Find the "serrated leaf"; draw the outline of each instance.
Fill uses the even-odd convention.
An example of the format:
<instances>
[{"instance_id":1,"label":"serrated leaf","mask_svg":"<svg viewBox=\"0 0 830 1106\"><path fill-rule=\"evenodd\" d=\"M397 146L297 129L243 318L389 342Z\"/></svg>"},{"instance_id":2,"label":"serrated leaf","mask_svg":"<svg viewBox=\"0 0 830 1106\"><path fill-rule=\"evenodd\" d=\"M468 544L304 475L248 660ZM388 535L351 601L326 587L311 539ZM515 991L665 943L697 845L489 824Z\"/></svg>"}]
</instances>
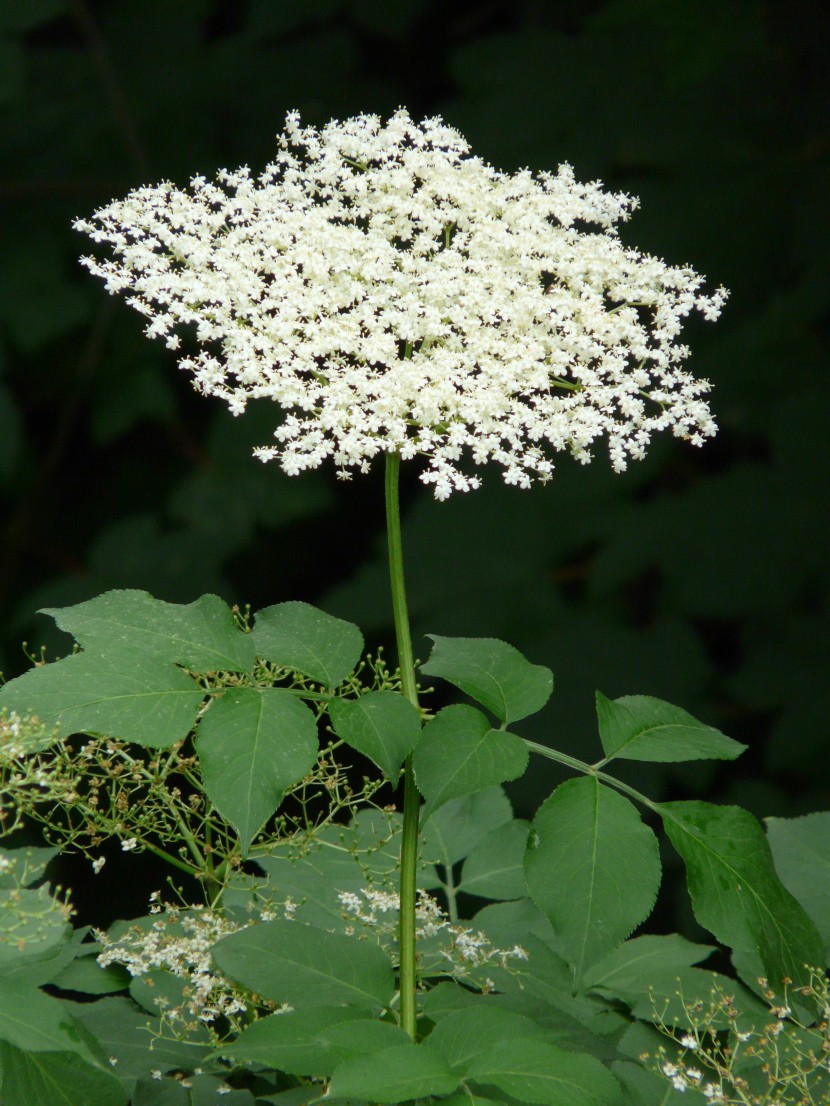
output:
<instances>
[{"instance_id":1,"label":"serrated leaf","mask_svg":"<svg viewBox=\"0 0 830 1106\"><path fill-rule=\"evenodd\" d=\"M686 864L689 891L696 919L727 947L759 954L771 986L777 986L787 976L797 985L807 981L804 965L820 965L824 958L824 942L806 911L782 884L774 868L770 849L759 822L743 808L690 801L659 804L659 809L668 836Z\"/></svg>"},{"instance_id":2,"label":"serrated leaf","mask_svg":"<svg viewBox=\"0 0 830 1106\"><path fill-rule=\"evenodd\" d=\"M289 1003L298 1009L326 1005L350 1005L375 1012L389 1005L394 991L394 975L388 955L376 945L295 922L272 921L257 924L223 938L213 948L214 960L225 974L267 998Z\"/></svg>"},{"instance_id":3,"label":"serrated leaf","mask_svg":"<svg viewBox=\"0 0 830 1106\"><path fill-rule=\"evenodd\" d=\"M471 1066L468 1073L469 1078L495 1087L520 1101L550 1106L612 1106L621 1100L620 1085L607 1069L593 1056L561 1050L545 1042L528 1040L503 1040L492 1047L488 1054L479 1057Z\"/></svg>"},{"instance_id":4,"label":"serrated leaf","mask_svg":"<svg viewBox=\"0 0 830 1106\"><path fill-rule=\"evenodd\" d=\"M765 818L768 839L777 872L787 890L798 900L816 924L829 951L830 949L830 812L821 812L795 818Z\"/></svg>"},{"instance_id":5,"label":"serrated leaf","mask_svg":"<svg viewBox=\"0 0 830 1106\"><path fill-rule=\"evenodd\" d=\"M446 1061L452 1070L463 1077L477 1057L488 1052L500 1041L525 1038L537 1039L546 1037L546 1030L530 1019L511 1012L496 1008L484 1008L480 1005L471 1005L443 1017L425 1042L427 1047L436 1050Z\"/></svg>"},{"instance_id":6,"label":"serrated leaf","mask_svg":"<svg viewBox=\"0 0 830 1106\"><path fill-rule=\"evenodd\" d=\"M606 761L616 758L656 762L676 762L703 759L733 760L748 748L697 720L680 708L650 696L625 696L612 701L596 691L596 710L600 735Z\"/></svg>"},{"instance_id":7,"label":"serrated leaf","mask_svg":"<svg viewBox=\"0 0 830 1106\"><path fill-rule=\"evenodd\" d=\"M648 986L648 981L659 974L674 973L699 963L715 951L715 946L692 943L678 934L664 935L645 935L626 941L585 971L583 982L584 989L599 988L612 991L619 989L629 990L639 985Z\"/></svg>"},{"instance_id":8,"label":"serrated leaf","mask_svg":"<svg viewBox=\"0 0 830 1106\"><path fill-rule=\"evenodd\" d=\"M342 1063L335 1069L328 1091L329 1097L366 1099L387 1103L396 1103L431 1095L447 1095L459 1087L459 1080L438 1053L413 1043L407 1043L386 1048L368 1055L353 1058Z\"/></svg>"},{"instance_id":9,"label":"serrated leaf","mask_svg":"<svg viewBox=\"0 0 830 1106\"><path fill-rule=\"evenodd\" d=\"M449 800L485 789L520 776L526 768L529 755L526 745L516 736L490 727L489 721L480 711L465 705L455 705L445 708L426 724L413 754L413 765L418 788L426 801L425 820L440 806Z\"/></svg>"},{"instance_id":10,"label":"serrated leaf","mask_svg":"<svg viewBox=\"0 0 830 1106\"><path fill-rule=\"evenodd\" d=\"M418 711L402 694L389 690L371 691L356 700L333 699L329 705L329 715L336 734L349 745L373 761L390 781L395 781L405 759L416 745L421 733L421 724Z\"/></svg>"},{"instance_id":11,"label":"serrated leaf","mask_svg":"<svg viewBox=\"0 0 830 1106\"><path fill-rule=\"evenodd\" d=\"M585 969L606 954L648 916L654 906L661 874L657 839L628 800L589 776L563 782L540 808L533 822L526 859L526 876L531 897L550 920L573 967L577 986Z\"/></svg>"},{"instance_id":12,"label":"serrated leaf","mask_svg":"<svg viewBox=\"0 0 830 1106\"><path fill-rule=\"evenodd\" d=\"M329 1076L342 1060L408 1041L407 1037L399 1027L390 1023L367 1019L362 1011L345 1007L317 1007L309 1009L274 1015L261 1019L249 1027L233 1042L219 1051L222 1056L236 1062L243 1061L259 1063L293 1075L306 1076Z\"/></svg>"},{"instance_id":13,"label":"serrated leaf","mask_svg":"<svg viewBox=\"0 0 830 1106\"><path fill-rule=\"evenodd\" d=\"M254 661L254 647L250 635L240 631L229 607L216 595L204 595L190 604L173 604L156 599L147 592L131 589L106 592L86 602L65 608L47 608L39 612L53 617L60 628L73 635L85 651L113 651L132 654L144 653L158 661L165 660L201 672L220 670L250 672Z\"/></svg>"},{"instance_id":14,"label":"serrated leaf","mask_svg":"<svg viewBox=\"0 0 830 1106\"><path fill-rule=\"evenodd\" d=\"M98 655L82 653L28 671L0 688L0 706L21 713L35 713L46 728L56 727L55 739L77 733L100 733L150 747L163 748L185 738L191 730L204 694L187 674L169 663L158 661L147 655L112 652Z\"/></svg>"},{"instance_id":15,"label":"serrated leaf","mask_svg":"<svg viewBox=\"0 0 830 1106\"><path fill-rule=\"evenodd\" d=\"M0 1094L4 1106L33 1106L41 1104L52 1106L123 1106L128 1096L120 1081L112 1074L88 1063L72 1052L31 1052L0 1042Z\"/></svg>"},{"instance_id":16,"label":"serrated leaf","mask_svg":"<svg viewBox=\"0 0 830 1106\"><path fill-rule=\"evenodd\" d=\"M449 868L470 853L486 833L512 820L513 814L511 804L502 787L496 786L448 802L432 815L423 827L421 838L421 852L425 862L442 864L445 868Z\"/></svg>"},{"instance_id":17,"label":"serrated leaf","mask_svg":"<svg viewBox=\"0 0 830 1106\"><path fill-rule=\"evenodd\" d=\"M316 761L318 747L317 726L313 712L288 691L244 687L228 689L215 698L199 724L196 745L205 791L217 810L237 830L244 855L260 828L277 809L285 791L308 773Z\"/></svg>"},{"instance_id":18,"label":"serrated leaf","mask_svg":"<svg viewBox=\"0 0 830 1106\"><path fill-rule=\"evenodd\" d=\"M504 824L484 835L465 860L458 891L496 900L520 899L528 894L527 885L524 869L524 859L530 826L526 820L516 819Z\"/></svg>"},{"instance_id":19,"label":"serrated leaf","mask_svg":"<svg viewBox=\"0 0 830 1106\"><path fill-rule=\"evenodd\" d=\"M307 676L330 689L336 687L354 670L360 659L363 648L363 636L355 625L330 615L306 603L300 602L286 602L263 609L256 614L252 637L257 654L272 663L288 668Z\"/></svg>"},{"instance_id":20,"label":"serrated leaf","mask_svg":"<svg viewBox=\"0 0 830 1106\"><path fill-rule=\"evenodd\" d=\"M516 721L540 710L547 702L553 690L553 674L547 667L532 664L514 647L497 639L455 638L428 635L435 644L427 663L420 667L424 674L443 678L470 696L505 723Z\"/></svg>"}]
</instances>

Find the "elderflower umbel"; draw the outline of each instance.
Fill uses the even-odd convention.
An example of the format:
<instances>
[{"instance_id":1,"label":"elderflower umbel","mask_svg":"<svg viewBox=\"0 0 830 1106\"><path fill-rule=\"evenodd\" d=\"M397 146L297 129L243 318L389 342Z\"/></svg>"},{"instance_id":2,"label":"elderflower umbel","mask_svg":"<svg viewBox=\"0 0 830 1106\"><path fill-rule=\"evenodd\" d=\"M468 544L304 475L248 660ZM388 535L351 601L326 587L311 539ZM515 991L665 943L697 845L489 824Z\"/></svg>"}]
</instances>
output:
<instances>
[{"instance_id":1,"label":"elderflower umbel","mask_svg":"<svg viewBox=\"0 0 830 1106\"><path fill-rule=\"evenodd\" d=\"M689 350L678 341L685 317L693 311L715 320L727 296L723 288L704 296L699 274L622 245L615 228L638 204L630 195L606 193L598 182L579 184L567 163L553 173L502 173L471 154L464 137L435 117L417 124L401 109L385 122L371 115L304 129L296 112L288 115L276 158L258 177L246 167L219 173L214 183L196 175L186 190L167 182L137 190L73 225L112 250L112 259L83 258L83 263L150 320L145 332L178 349L180 328L194 326L199 352L180 361L202 394L221 396L238 415L252 398L269 398L284 410L271 444L255 451L262 460L276 459L292 475L331 459L342 475L365 470L381 451L425 459L422 477L439 499L481 483L461 470L463 460L501 465L506 482L525 487L552 474L551 452L568 451L583 463L603 436L615 471L643 456L654 432L666 429L696 445L716 432L704 394L710 387L681 368Z\"/></svg>"}]
</instances>

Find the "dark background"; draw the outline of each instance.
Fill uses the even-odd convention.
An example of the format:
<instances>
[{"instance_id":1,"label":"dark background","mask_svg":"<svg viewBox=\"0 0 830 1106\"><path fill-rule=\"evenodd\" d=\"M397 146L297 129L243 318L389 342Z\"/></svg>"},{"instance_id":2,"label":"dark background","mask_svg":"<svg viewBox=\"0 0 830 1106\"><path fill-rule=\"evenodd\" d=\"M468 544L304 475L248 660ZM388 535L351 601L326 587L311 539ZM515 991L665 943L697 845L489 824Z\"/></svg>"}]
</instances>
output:
<instances>
[{"instance_id":1,"label":"dark background","mask_svg":"<svg viewBox=\"0 0 830 1106\"><path fill-rule=\"evenodd\" d=\"M740 802L759 815L790 815L828 807L830 685L828 681L827 402L829 86L825 74L830 4L749 0L473 0L457 3L435 0L29 0L0 6L2 265L0 373L0 666L10 678L28 665L19 642L60 655L68 644L35 609L74 603L112 587L138 587L170 601L190 601L207 590L254 608L290 598L311 601L361 624L371 644L391 639L382 529L382 472L341 485L328 470L290 479L250 458L250 446L269 441L275 412L264 402L236 421L221 402L196 397L169 350L142 337L140 316L105 292L76 262L89 245L70 229L70 221L138 185L269 161L286 111L297 107L307 123L406 106L416 118L439 112L497 167L549 169L567 159L579 176L640 195L643 206L623 232L625 240L675 263L688 263L733 290L722 321L690 327L693 372L711 379L720 435L700 451L666 438L625 476L614 476L602 454L586 469L562 457L553 484L527 493L503 487L497 470L486 471L484 490L436 504L411 465L404 482L405 549L417 651L426 658L425 632L502 637L554 670L558 688L546 712L521 727L524 734L596 760L593 694L649 693L670 700L751 747L737 765L628 767L629 776L652 795ZM520 812L530 813L558 778L536 760L526 780L511 790Z\"/></svg>"}]
</instances>

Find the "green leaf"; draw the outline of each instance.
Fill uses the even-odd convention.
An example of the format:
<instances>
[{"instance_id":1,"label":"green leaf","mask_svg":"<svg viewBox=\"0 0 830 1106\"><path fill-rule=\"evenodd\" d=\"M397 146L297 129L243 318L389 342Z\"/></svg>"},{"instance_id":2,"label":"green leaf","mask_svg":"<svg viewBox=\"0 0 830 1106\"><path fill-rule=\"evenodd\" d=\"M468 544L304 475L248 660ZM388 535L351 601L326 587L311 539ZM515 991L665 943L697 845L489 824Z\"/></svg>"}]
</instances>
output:
<instances>
[{"instance_id":1,"label":"green leaf","mask_svg":"<svg viewBox=\"0 0 830 1106\"><path fill-rule=\"evenodd\" d=\"M28 671L0 688L0 708L27 714L34 712L47 728L56 727L54 739L77 733L100 733L146 746L163 748L185 738L192 728L204 694L187 674L174 666L144 654L113 651L99 655L81 653Z\"/></svg>"},{"instance_id":2,"label":"green leaf","mask_svg":"<svg viewBox=\"0 0 830 1106\"><path fill-rule=\"evenodd\" d=\"M39 956L63 942L69 930L64 908L61 903L50 895L48 887L42 886L35 890L14 888L0 891L0 968L24 958Z\"/></svg>"},{"instance_id":3,"label":"green leaf","mask_svg":"<svg viewBox=\"0 0 830 1106\"><path fill-rule=\"evenodd\" d=\"M707 958L715 950L715 946L692 943L678 934L664 935L645 935L626 941L586 971L583 981L584 989L596 988L611 991L623 990L627 992L636 987L647 987L649 981L659 974L674 973L698 963Z\"/></svg>"},{"instance_id":4,"label":"green leaf","mask_svg":"<svg viewBox=\"0 0 830 1106\"><path fill-rule=\"evenodd\" d=\"M110 591L86 602L68 608L44 609L39 613L51 615L60 628L73 635L84 650L134 655L140 652L159 661L165 660L199 672L220 670L250 672L254 661L254 648L251 636L240 630L229 607L216 595L204 595L191 604L173 604L156 599L147 592L131 589Z\"/></svg>"},{"instance_id":5,"label":"green leaf","mask_svg":"<svg viewBox=\"0 0 830 1106\"><path fill-rule=\"evenodd\" d=\"M376 945L295 922L272 921L257 924L222 939L213 948L214 960L225 974L267 998L289 1003L298 1009L324 1005L350 1005L375 1012L389 1005L394 991L394 976L389 956Z\"/></svg>"},{"instance_id":6,"label":"green leaf","mask_svg":"<svg viewBox=\"0 0 830 1106\"><path fill-rule=\"evenodd\" d=\"M521 719L540 710L547 702L553 690L553 675L547 667L532 664L514 647L497 639L475 638L453 638L428 635L435 644L427 663L420 668L424 674L443 678L476 700L503 722L508 723Z\"/></svg>"},{"instance_id":7,"label":"green leaf","mask_svg":"<svg viewBox=\"0 0 830 1106\"><path fill-rule=\"evenodd\" d=\"M341 739L373 761L390 781L395 782L404 761L416 744L421 734L421 724L418 711L402 694L389 690L380 690L367 693L356 700L333 699L329 706L329 714L334 730Z\"/></svg>"},{"instance_id":8,"label":"green leaf","mask_svg":"<svg viewBox=\"0 0 830 1106\"><path fill-rule=\"evenodd\" d=\"M269 893L277 902L286 902L289 898L296 911L292 918L328 930L342 930L346 924L342 918L343 907L338 898L338 892L358 892L367 885L367 876L349 845L349 828L337 827L344 834L342 843L332 832L331 839L324 829L317 832L301 855L296 856L296 841L290 840L281 848L279 841L265 853L257 850L253 858L266 875Z\"/></svg>"},{"instance_id":9,"label":"green leaf","mask_svg":"<svg viewBox=\"0 0 830 1106\"><path fill-rule=\"evenodd\" d=\"M418 787L426 801L425 820L441 805L451 799L479 791L520 776L526 768L529 755L525 744L515 735L492 729L486 717L472 706L455 705L445 708L427 723L413 755L413 765Z\"/></svg>"},{"instance_id":10,"label":"green leaf","mask_svg":"<svg viewBox=\"0 0 830 1106\"><path fill-rule=\"evenodd\" d=\"M199 723L196 746L206 793L221 815L234 826L239 836L243 855L262 826L278 807L285 791L308 773L316 761L318 747L317 726L313 712L288 691L244 687L227 689L214 699Z\"/></svg>"},{"instance_id":11,"label":"green leaf","mask_svg":"<svg viewBox=\"0 0 830 1106\"><path fill-rule=\"evenodd\" d=\"M257 654L270 662L293 670L307 676L328 688L335 688L353 671L360 659L363 648L363 636L355 625L332 616L308 604L301 602L286 602L266 608L256 613L252 637Z\"/></svg>"},{"instance_id":12,"label":"green leaf","mask_svg":"<svg viewBox=\"0 0 830 1106\"><path fill-rule=\"evenodd\" d=\"M448 802L432 815L423 828L421 839L422 857L427 862L440 863L447 869L468 855L488 832L512 820L512 807L502 787L496 786Z\"/></svg>"},{"instance_id":13,"label":"green leaf","mask_svg":"<svg viewBox=\"0 0 830 1106\"><path fill-rule=\"evenodd\" d=\"M29 985L0 978L0 1040L27 1051L54 1052L77 1051L80 1047L77 1034L71 1024L71 1020L61 1001Z\"/></svg>"},{"instance_id":14,"label":"green leaf","mask_svg":"<svg viewBox=\"0 0 830 1106\"><path fill-rule=\"evenodd\" d=\"M688 801L659 804L659 808L669 839L685 861L690 896L696 919L723 943L739 951L757 952L773 988L786 976L798 984L806 981L804 965L820 965L824 958L824 942L805 910L782 884L775 871L769 846L759 822L743 808Z\"/></svg>"},{"instance_id":15,"label":"green leaf","mask_svg":"<svg viewBox=\"0 0 830 1106\"><path fill-rule=\"evenodd\" d=\"M620 1101L620 1086L609 1071L593 1056L561 1050L545 1042L532 1040L503 1040L493 1046L487 1054L479 1057L470 1067L468 1074L471 1079L497 1088L515 1099L544 1106L611 1106Z\"/></svg>"},{"instance_id":16,"label":"green leaf","mask_svg":"<svg viewBox=\"0 0 830 1106\"><path fill-rule=\"evenodd\" d=\"M606 761L616 758L657 762L673 762L706 759L734 760L748 747L698 721L685 711L661 700L647 696L625 696L612 701L596 691L596 709L600 734Z\"/></svg>"},{"instance_id":17,"label":"green leaf","mask_svg":"<svg viewBox=\"0 0 830 1106\"><path fill-rule=\"evenodd\" d=\"M399 1027L390 1023L367 1019L360 1010L343 1007L316 1007L309 1009L274 1015L261 1019L245 1030L235 1041L221 1049L219 1054L235 1062L253 1062L294 1075L307 1076L329 1076L341 1061L400 1043L406 1043L409 1039Z\"/></svg>"},{"instance_id":18,"label":"green leaf","mask_svg":"<svg viewBox=\"0 0 830 1106\"><path fill-rule=\"evenodd\" d=\"M0 1094L4 1106L103 1106L123 1106L128 1096L120 1081L112 1074L93 1066L74 1053L57 1051L34 1053L0 1042Z\"/></svg>"},{"instance_id":19,"label":"green leaf","mask_svg":"<svg viewBox=\"0 0 830 1106\"><path fill-rule=\"evenodd\" d=\"M830 949L830 812L821 812L791 819L765 818L768 839L777 872L786 888L801 904L816 924L829 951Z\"/></svg>"},{"instance_id":20,"label":"green leaf","mask_svg":"<svg viewBox=\"0 0 830 1106\"><path fill-rule=\"evenodd\" d=\"M99 965L95 954L81 956L73 960L50 981L61 990L98 995L110 994L127 989L130 979L129 973L119 965L111 965L105 968Z\"/></svg>"},{"instance_id":21,"label":"green leaf","mask_svg":"<svg viewBox=\"0 0 830 1106\"><path fill-rule=\"evenodd\" d=\"M158 1017L150 1017L126 996L103 998L93 1002L66 1003L66 1009L72 1011L73 1018L93 1039L104 1062L111 1057L117 1061L112 1070L121 1078L136 1078L149 1075L153 1070L183 1067L190 1068L203 1063L210 1050L201 1042L194 1042L191 1038L189 1043L164 1038Z\"/></svg>"},{"instance_id":22,"label":"green leaf","mask_svg":"<svg viewBox=\"0 0 830 1106\"><path fill-rule=\"evenodd\" d=\"M342 1063L336 1068L328 1090L328 1097L367 1099L387 1103L396 1103L431 1095L446 1095L455 1090L460 1081L437 1052L413 1043L409 1043L385 1048L370 1055L355 1057Z\"/></svg>"},{"instance_id":23,"label":"green leaf","mask_svg":"<svg viewBox=\"0 0 830 1106\"><path fill-rule=\"evenodd\" d=\"M25 846L13 849L0 848L0 858L3 862L0 866L0 888L27 887L43 877L49 863L59 854L60 850L54 847L41 847Z\"/></svg>"},{"instance_id":24,"label":"green leaf","mask_svg":"<svg viewBox=\"0 0 830 1106\"><path fill-rule=\"evenodd\" d=\"M657 837L641 820L636 808L626 799L590 776L563 782L538 810L532 827L526 861L526 875L531 897L549 918L573 966L577 985L583 972L627 936L653 910L661 875Z\"/></svg>"},{"instance_id":25,"label":"green leaf","mask_svg":"<svg viewBox=\"0 0 830 1106\"><path fill-rule=\"evenodd\" d=\"M506 900L524 898L528 893L524 867L524 861L530 827L528 821L517 819L504 824L485 834L466 859L462 870L459 891L496 900Z\"/></svg>"},{"instance_id":26,"label":"green leaf","mask_svg":"<svg viewBox=\"0 0 830 1106\"><path fill-rule=\"evenodd\" d=\"M452 1013L441 1019L426 1041L426 1047L435 1049L446 1061L452 1070L463 1077L477 1057L485 1055L498 1043L504 1040L545 1038L546 1030L530 1019L514 1013L497 1008L484 1008L480 1006L471 1006Z\"/></svg>"}]
</instances>

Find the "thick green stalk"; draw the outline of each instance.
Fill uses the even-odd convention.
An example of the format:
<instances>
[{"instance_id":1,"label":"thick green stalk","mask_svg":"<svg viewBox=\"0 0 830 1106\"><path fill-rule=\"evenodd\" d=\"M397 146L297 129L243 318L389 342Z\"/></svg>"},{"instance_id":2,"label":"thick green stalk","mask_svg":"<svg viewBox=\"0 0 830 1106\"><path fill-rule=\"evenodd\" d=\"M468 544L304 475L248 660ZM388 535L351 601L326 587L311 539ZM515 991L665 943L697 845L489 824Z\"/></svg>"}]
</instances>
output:
<instances>
[{"instance_id":1,"label":"thick green stalk","mask_svg":"<svg viewBox=\"0 0 830 1106\"><path fill-rule=\"evenodd\" d=\"M404 800L400 868L400 908L399 943L401 1026L411 1037L415 1038L416 1020L415 920L419 803L411 757L407 757L404 768ZM399 479L400 457L397 453L386 453L385 501L391 590L402 692L417 709L418 698L405 589L399 506Z\"/></svg>"}]
</instances>

